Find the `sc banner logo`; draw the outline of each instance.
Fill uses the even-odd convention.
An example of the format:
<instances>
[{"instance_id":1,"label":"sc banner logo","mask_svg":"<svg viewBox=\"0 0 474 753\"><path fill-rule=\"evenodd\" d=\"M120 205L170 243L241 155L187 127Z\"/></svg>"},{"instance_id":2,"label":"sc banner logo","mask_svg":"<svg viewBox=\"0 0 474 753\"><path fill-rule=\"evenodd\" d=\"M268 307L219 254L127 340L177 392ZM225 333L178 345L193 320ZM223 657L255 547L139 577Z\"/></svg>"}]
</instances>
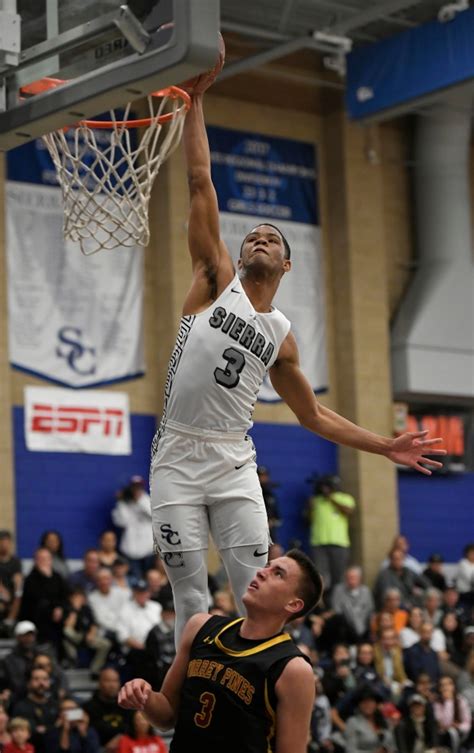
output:
<instances>
[{"instance_id":1,"label":"sc banner logo","mask_svg":"<svg viewBox=\"0 0 474 753\"><path fill-rule=\"evenodd\" d=\"M57 334L59 344L56 349L56 355L61 358L65 359L72 371L82 376L89 376L96 373L96 351L94 347L86 346L83 342L83 335L82 330L71 326L65 326L60 329Z\"/></svg>"}]
</instances>

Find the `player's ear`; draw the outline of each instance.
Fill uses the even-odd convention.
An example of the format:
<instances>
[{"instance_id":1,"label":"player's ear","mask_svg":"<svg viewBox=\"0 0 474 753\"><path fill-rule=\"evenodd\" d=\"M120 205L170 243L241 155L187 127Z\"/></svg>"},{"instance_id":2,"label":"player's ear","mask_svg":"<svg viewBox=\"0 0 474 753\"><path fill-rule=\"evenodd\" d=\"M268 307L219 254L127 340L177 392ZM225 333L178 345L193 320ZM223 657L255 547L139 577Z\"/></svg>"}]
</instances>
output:
<instances>
[{"instance_id":1,"label":"player's ear","mask_svg":"<svg viewBox=\"0 0 474 753\"><path fill-rule=\"evenodd\" d=\"M242 260L240 256L237 261L237 269L240 270L242 269Z\"/></svg>"},{"instance_id":2,"label":"player's ear","mask_svg":"<svg viewBox=\"0 0 474 753\"><path fill-rule=\"evenodd\" d=\"M303 609L305 605L303 599L298 597L294 597L291 601L288 602L286 606L286 610L289 614L289 616L293 615L297 613Z\"/></svg>"},{"instance_id":3,"label":"player's ear","mask_svg":"<svg viewBox=\"0 0 474 753\"><path fill-rule=\"evenodd\" d=\"M283 266L282 264L283 272L284 273L286 273L290 271L291 269L292 263L290 259L286 259L286 257L283 261Z\"/></svg>"}]
</instances>

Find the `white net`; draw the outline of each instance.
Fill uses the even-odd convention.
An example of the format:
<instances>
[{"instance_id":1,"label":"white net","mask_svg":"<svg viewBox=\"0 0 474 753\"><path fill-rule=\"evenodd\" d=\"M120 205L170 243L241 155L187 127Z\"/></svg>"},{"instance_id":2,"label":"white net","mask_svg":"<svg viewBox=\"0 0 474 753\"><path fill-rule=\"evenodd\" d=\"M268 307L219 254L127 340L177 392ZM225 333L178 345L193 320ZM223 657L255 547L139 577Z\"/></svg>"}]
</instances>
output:
<instances>
[{"instance_id":1,"label":"white net","mask_svg":"<svg viewBox=\"0 0 474 753\"><path fill-rule=\"evenodd\" d=\"M123 124L129 117L131 102L126 107L123 116L117 119L115 111L110 112L111 121L110 129L99 129L80 123L70 128L49 133L43 137L55 166L64 201L64 238L79 242L82 252L87 255L106 249L128 246L147 246L149 239L148 208L153 184L161 165L177 146L180 140L187 110L183 101L178 98L173 90L167 90L163 97L147 96L151 122L141 134ZM172 114L165 122L160 122L165 114Z\"/></svg>"}]
</instances>

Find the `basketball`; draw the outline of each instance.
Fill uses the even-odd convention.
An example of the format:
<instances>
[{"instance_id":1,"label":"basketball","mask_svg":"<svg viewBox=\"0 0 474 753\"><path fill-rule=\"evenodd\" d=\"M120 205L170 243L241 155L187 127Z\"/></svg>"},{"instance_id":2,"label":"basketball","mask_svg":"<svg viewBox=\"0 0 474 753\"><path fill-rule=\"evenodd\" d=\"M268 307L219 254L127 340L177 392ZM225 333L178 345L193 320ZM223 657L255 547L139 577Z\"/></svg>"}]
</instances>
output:
<instances>
[{"instance_id":1,"label":"basketball","mask_svg":"<svg viewBox=\"0 0 474 753\"><path fill-rule=\"evenodd\" d=\"M180 87L184 89L190 94L198 94L203 93L212 85L222 69L225 61L225 44L222 36L219 32L218 39L219 50L217 60L213 68L199 75L180 84Z\"/></svg>"}]
</instances>

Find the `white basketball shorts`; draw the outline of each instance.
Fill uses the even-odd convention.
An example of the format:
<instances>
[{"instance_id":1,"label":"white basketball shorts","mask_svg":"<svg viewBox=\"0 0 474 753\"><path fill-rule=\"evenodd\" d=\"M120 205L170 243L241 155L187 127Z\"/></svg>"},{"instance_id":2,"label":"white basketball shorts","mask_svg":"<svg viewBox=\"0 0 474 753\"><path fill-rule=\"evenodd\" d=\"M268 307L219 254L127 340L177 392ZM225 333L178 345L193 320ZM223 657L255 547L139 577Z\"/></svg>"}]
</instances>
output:
<instances>
[{"instance_id":1,"label":"white basketball shorts","mask_svg":"<svg viewBox=\"0 0 474 753\"><path fill-rule=\"evenodd\" d=\"M260 484L256 473L255 448L250 437L230 433L222 434L174 424L167 425L161 438L151 466L151 506L155 544L160 553L174 553L207 549L209 531L217 548L222 549L253 545L261 552L267 551L269 546L268 522Z\"/></svg>"}]
</instances>

